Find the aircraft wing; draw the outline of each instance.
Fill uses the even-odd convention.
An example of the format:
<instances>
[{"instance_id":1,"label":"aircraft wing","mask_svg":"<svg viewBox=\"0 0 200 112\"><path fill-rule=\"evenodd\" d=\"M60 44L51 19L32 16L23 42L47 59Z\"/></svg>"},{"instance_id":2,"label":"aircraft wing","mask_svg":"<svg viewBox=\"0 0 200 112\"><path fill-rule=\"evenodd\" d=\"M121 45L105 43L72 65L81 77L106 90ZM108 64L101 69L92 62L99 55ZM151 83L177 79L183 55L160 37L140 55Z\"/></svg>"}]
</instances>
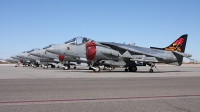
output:
<instances>
[{"instance_id":1,"label":"aircraft wing","mask_svg":"<svg viewBox=\"0 0 200 112\"><path fill-rule=\"evenodd\" d=\"M167 56L163 55L161 55L163 54L159 52L162 52L156 49L142 48L137 46L133 46L125 44L116 43L112 42L99 42L102 44L110 47L115 50L125 51L122 55L123 58L130 58L131 60L138 61L154 62L158 62L159 61L155 58L166 59L167 59ZM132 54L134 53L134 55L130 55ZM130 53L131 52L133 53Z\"/></svg>"}]
</instances>

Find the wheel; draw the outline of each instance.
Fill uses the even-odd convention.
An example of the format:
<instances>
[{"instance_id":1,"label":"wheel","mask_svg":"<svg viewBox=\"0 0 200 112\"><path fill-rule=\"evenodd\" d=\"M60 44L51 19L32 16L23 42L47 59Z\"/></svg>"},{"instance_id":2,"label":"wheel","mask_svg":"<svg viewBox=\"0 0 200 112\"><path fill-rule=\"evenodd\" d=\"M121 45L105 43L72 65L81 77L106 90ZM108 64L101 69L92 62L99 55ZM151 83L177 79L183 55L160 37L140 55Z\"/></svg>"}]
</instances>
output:
<instances>
[{"instance_id":1,"label":"wheel","mask_svg":"<svg viewBox=\"0 0 200 112\"><path fill-rule=\"evenodd\" d=\"M93 66L96 68L92 70L95 72L100 72L100 67L98 66Z\"/></svg>"},{"instance_id":2,"label":"wheel","mask_svg":"<svg viewBox=\"0 0 200 112\"><path fill-rule=\"evenodd\" d=\"M63 70L69 70L70 69L70 65L65 65L67 66L63 66Z\"/></svg>"},{"instance_id":3,"label":"wheel","mask_svg":"<svg viewBox=\"0 0 200 112\"><path fill-rule=\"evenodd\" d=\"M48 66L43 66L43 69L48 69Z\"/></svg>"},{"instance_id":4,"label":"wheel","mask_svg":"<svg viewBox=\"0 0 200 112\"><path fill-rule=\"evenodd\" d=\"M93 70L90 66L89 69L89 70Z\"/></svg>"},{"instance_id":5,"label":"wheel","mask_svg":"<svg viewBox=\"0 0 200 112\"><path fill-rule=\"evenodd\" d=\"M76 69L76 66L73 68Z\"/></svg>"},{"instance_id":6,"label":"wheel","mask_svg":"<svg viewBox=\"0 0 200 112\"><path fill-rule=\"evenodd\" d=\"M137 67L136 66L133 66L129 67L129 72L137 72Z\"/></svg>"},{"instance_id":7,"label":"wheel","mask_svg":"<svg viewBox=\"0 0 200 112\"><path fill-rule=\"evenodd\" d=\"M55 65L51 65L51 68L55 68Z\"/></svg>"},{"instance_id":8,"label":"wheel","mask_svg":"<svg viewBox=\"0 0 200 112\"><path fill-rule=\"evenodd\" d=\"M125 69L125 72L128 72L128 69Z\"/></svg>"},{"instance_id":9,"label":"wheel","mask_svg":"<svg viewBox=\"0 0 200 112\"><path fill-rule=\"evenodd\" d=\"M150 69L149 72L152 73L153 73L153 69Z\"/></svg>"},{"instance_id":10,"label":"wheel","mask_svg":"<svg viewBox=\"0 0 200 112\"><path fill-rule=\"evenodd\" d=\"M69 65L67 65L67 66L69 70L71 66Z\"/></svg>"}]
</instances>

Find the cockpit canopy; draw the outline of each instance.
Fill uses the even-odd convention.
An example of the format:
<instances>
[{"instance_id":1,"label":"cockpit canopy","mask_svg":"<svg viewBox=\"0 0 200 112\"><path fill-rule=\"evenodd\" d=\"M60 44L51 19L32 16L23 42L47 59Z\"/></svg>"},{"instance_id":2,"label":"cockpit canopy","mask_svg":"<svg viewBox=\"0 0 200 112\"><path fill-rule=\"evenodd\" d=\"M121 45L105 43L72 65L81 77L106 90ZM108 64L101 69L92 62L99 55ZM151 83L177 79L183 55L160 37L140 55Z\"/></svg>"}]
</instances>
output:
<instances>
[{"instance_id":1,"label":"cockpit canopy","mask_svg":"<svg viewBox=\"0 0 200 112\"><path fill-rule=\"evenodd\" d=\"M49 45L43 48L44 49L46 49L56 45L57 44L52 44L50 45Z\"/></svg>"},{"instance_id":2,"label":"cockpit canopy","mask_svg":"<svg viewBox=\"0 0 200 112\"><path fill-rule=\"evenodd\" d=\"M36 50L41 50L37 48L36 48L34 49L33 49L29 51L26 52L29 53Z\"/></svg>"},{"instance_id":3,"label":"cockpit canopy","mask_svg":"<svg viewBox=\"0 0 200 112\"><path fill-rule=\"evenodd\" d=\"M70 40L65 42L65 44L69 44L67 43L78 45L83 44L89 41L90 40L92 40L85 37L77 37L75 38L74 38Z\"/></svg>"}]
</instances>

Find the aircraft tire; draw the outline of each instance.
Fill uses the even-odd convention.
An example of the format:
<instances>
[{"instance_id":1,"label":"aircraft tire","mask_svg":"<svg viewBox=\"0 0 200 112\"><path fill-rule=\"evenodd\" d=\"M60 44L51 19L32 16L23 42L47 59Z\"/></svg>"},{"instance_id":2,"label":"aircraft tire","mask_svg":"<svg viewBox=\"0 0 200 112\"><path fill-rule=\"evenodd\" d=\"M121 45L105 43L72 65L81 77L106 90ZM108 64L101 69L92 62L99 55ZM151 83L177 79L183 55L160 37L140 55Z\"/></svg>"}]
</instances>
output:
<instances>
[{"instance_id":1,"label":"aircraft tire","mask_svg":"<svg viewBox=\"0 0 200 112\"><path fill-rule=\"evenodd\" d=\"M137 67L136 66L133 66L129 67L129 72L137 72Z\"/></svg>"},{"instance_id":2,"label":"aircraft tire","mask_svg":"<svg viewBox=\"0 0 200 112\"><path fill-rule=\"evenodd\" d=\"M55 65L51 65L51 68L55 68Z\"/></svg>"},{"instance_id":3,"label":"aircraft tire","mask_svg":"<svg viewBox=\"0 0 200 112\"><path fill-rule=\"evenodd\" d=\"M93 69L94 72L100 72L100 67L98 66L93 66L97 69Z\"/></svg>"},{"instance_id":4,"label":"aircraft tire","mask_svg":"<svg viewBox=\"0 0 200 112\"><path fill-rule=\"evenodd\" d=\"M67 66L63 66L63 70L69 70L70 69L70 65L65 65Z\"/></svg>"},{"instance_id":5,"label":"aircraft tire","mask_svg":"<svg viewBox=\"0 0 200 112\"><path fill-rule=\"evenodd\" d=\"M153 69L150 69L149 72L152 73L153 73Z\"/></svg>"}]
</instances>

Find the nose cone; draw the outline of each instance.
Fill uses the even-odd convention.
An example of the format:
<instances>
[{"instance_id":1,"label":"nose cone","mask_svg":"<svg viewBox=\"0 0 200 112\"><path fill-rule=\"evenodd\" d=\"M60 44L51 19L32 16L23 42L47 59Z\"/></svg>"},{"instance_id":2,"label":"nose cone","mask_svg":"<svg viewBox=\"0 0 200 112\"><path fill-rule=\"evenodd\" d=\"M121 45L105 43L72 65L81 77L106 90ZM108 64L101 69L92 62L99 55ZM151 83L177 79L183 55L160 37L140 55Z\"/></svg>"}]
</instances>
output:
<instances>
[{"instance_id":1,"label":"nose cone","mask_svg":"<svg viewBox=\"0 0 200 112\"><path fill-rule=\"evenodd\" d=\"M56 53L56 49L53 47L49 47L51 48L48 48L45 50L51 53Z\"/></svg>"}]
</instances>

